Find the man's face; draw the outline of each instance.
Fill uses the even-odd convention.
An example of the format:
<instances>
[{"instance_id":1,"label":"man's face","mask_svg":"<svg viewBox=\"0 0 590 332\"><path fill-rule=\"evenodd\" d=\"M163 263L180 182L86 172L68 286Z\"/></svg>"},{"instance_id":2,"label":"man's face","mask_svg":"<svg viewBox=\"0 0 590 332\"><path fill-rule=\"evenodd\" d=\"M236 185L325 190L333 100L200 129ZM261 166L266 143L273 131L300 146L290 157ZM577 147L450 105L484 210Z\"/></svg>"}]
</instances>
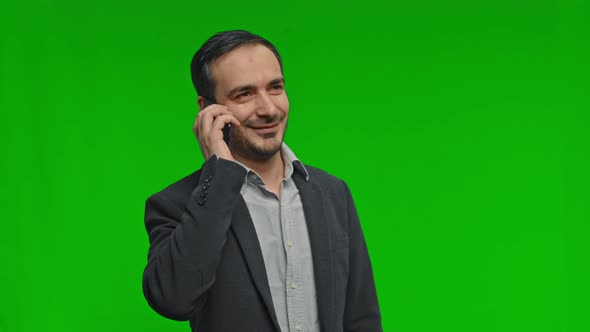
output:
<instances>
[{"instance_id":1,"label":"man's face","mask_svg":"<svg viewBox=\"0 0 590 332\"><path fill-rule=\"evenodd\" d=\"M211 66L213 79L215 80L215 97L218 103L226 106L241 123L239 127L232 127L230 150L234 153L249 159L262 160L269 158L279 151L287 126L289 104L279 63L272 51L262 45L246 45L231 51L215 61Z\"/></svg>"}]
</instances>

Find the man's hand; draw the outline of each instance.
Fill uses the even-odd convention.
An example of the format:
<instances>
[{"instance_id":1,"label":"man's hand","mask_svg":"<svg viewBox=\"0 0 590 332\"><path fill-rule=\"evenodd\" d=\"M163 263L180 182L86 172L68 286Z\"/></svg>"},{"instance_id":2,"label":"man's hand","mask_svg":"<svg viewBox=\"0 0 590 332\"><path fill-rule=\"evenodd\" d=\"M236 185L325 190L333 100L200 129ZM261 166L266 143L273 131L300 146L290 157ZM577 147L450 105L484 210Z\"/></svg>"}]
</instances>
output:
<instances>
[{"instance_id":1,"label":"man's hand","mask_svg":"<svg viewBox=\"0 0 590 332\"><path fill-rule=\"evenodd\" d=\"M226 123L230 123L236 127L240 126L240 122L233 115L225 105L213 104L206 107L198 113L193 127L193 131L197 139L205 160L209 159L214 154L219 158L230 160L234 160L229 148L223 138L223 134L222 130Z\"/></svg>"}]
</instances>

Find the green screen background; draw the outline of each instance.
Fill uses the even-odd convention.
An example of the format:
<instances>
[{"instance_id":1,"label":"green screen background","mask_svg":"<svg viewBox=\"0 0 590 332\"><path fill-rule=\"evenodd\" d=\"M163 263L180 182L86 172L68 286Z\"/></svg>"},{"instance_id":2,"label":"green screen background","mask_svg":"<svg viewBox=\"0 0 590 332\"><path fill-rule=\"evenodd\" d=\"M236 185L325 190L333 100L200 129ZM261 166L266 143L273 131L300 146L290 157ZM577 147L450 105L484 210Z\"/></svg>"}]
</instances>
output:
<instances>
[{"instance_id":1,"label":"green screen background","mask_svg":"<svg viewBox=\"0 0 590 332\"><path fill-rule=\"evenodd\" d=\"M590 331L589 159L589 7L587 1L424 1L343 3L337 2L249 2L39 1L1 3L0 76L2 211L0 238L0 331L188 331L188 323L164 319L151 310L142 296L141 279L149 242L142 222L146 197L199 168L203 160L191 130L197 109L189 72L190 57L214 32L239 28L258 33L274 42L283 56L291 110L286 141L302 161L321 168L347 181L353 193L372 258L385 331Z\"/></svg>"}]
</instances>

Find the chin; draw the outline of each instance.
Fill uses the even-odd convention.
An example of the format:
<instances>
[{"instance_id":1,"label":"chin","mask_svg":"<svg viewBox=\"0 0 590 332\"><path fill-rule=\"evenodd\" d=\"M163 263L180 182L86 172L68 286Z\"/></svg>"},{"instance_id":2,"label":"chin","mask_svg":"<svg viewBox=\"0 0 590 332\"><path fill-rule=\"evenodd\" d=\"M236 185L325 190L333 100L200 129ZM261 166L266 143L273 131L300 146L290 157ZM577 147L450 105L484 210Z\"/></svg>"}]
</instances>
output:
<instances>
[{"instance_id":1,"label":"chin","mask_svg":"<svg viewBox=\"0 0 590 332\"><path fill-rule=\"evenodd\" d=\"M269 159L279 152L282 144L282 139L279 139L278 135L275 135L275 137L269 138L262 138L258 137L254 139L248 139L237 141L232 145L232 150L235 150L239 154L249 159L258 160L265 160Z\"/></svg>"},{"instance_id":2,"label":"chin","mask_svg":"<svg viewBox=\"0 0 590 332\"><path fill-rule=\"evenodd\" d=\"M263 159L268 159L275 155L276 153L280 151L282 140L278 140L272 139L272 142L265 142L261 144L252 144L249 149L251 154L255 155Z\"/></svg>"},{"instance_id":3,"label":"chin","mask_svg":"<svg viewBox=\"0 0 590 332\"><path fill-rule=\"evenodd\" d=\"M237 154L253 160L267 160L274 156L278 151L279 153L282 144L285 132L285 128L284 127L275 132L262 135L246 131L232 131L232 139L231 150L236 152Z\"/></svg>"}]
</instances>

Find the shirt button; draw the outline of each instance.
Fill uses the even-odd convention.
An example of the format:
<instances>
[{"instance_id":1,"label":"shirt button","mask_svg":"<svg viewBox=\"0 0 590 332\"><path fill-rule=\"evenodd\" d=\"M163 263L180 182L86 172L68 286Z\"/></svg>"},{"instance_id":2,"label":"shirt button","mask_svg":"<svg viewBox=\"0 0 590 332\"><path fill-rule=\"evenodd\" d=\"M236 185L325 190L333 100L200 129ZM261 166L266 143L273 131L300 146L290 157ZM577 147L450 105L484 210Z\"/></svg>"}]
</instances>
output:
<instances>
[{"instance_id":1,"label":"shirt button","mask_svg":"<svg viewBox=\"0 0 590 332\"><path fill-rule=\"evenodd\" d=\"M292 247L293 246L293 242L292 241L288 241L287 243L289 247Z\"/></svg>"},{"instance_id":2,"label":"shirt button","mask_svg":"<svg viewBox=\"0 0 590 332\"><path fill-rule=\"evenodd\" d=\"M295 282L292 282L291 284L291 288L294 289L296 289L297 286Z\"/></svg>"},{"instance_id":3,"label":"shirt button","mask_svg":"<svg viewBox=\"0 0 590 332\"><path fill-rule=\"evenodd\" d=\"M284 209L285 205L284 203L283 203L281 203L281 207L283 207Z\"/></svg>"},{"instance_id":4,"label":"shirt button","mask_svg":"<svg viewBox=\"0 0 590 332\"><path fill-rule=\"evenodd\" d=\"M295 325L295 330L297 331L301 331L302 327L301 329L301 326L298 324Z\"/></svg>"}]
</instances>

